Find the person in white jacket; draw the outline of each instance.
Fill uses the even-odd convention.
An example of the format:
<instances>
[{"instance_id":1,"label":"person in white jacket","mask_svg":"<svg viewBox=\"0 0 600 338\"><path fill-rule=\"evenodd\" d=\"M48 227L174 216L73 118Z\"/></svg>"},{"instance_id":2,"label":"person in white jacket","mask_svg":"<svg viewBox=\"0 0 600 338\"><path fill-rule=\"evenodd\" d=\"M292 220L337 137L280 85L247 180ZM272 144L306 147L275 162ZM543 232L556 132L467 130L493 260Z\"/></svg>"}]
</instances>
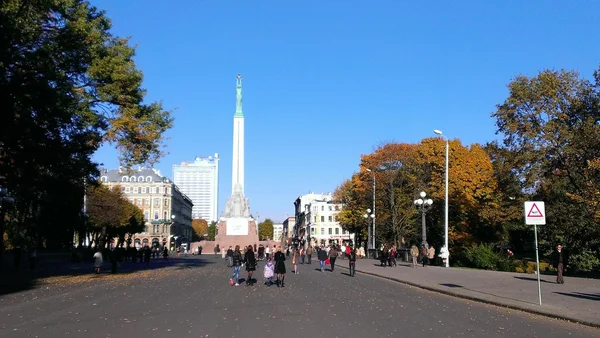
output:
<instances>
[{"instance_id":1,"label":"person in white jacket","mask_svg":"<svg viewBox=\"0 0 600 338\"><path fill-rule=\"evenodd\" d=\"M447 246L443 246L440 250L440 254L438 256L443 259L442 260L445 267L446 261L449 257L449 253L447 248L445 247Z\"/></svg>"}]
</instances>

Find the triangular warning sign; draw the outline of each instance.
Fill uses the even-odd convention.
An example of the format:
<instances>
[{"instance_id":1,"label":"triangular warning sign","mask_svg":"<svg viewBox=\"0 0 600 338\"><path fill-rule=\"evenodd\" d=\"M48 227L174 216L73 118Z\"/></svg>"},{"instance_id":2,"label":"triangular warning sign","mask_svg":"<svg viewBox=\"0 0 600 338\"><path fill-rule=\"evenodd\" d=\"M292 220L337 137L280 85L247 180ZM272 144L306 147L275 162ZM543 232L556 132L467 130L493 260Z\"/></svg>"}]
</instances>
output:
<instances>
[{"instance_id":1,"label":"triangular warning sign","mask_svg":"<svg viewBox=\"0 0 600 338\"><path fill-rule=\"evenodd\" d=\"M531 208L528 213L527 217L533 217L533 218L537 217L542 218L544 217L542 213L535 203L534 202Z\"/></svg>"}]
</instances>

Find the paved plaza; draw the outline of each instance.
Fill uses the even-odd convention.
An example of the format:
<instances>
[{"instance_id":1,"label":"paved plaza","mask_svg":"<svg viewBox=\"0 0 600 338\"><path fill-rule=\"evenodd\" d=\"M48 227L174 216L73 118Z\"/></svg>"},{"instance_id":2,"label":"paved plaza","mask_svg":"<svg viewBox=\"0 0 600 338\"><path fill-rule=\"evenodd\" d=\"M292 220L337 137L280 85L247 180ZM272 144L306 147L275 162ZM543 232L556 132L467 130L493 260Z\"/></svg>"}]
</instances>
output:
<instances>
[{"instance_id":1,"label":"paved plaza","mask_svg":"<svg viewBox=\"0 0 600 338\"><path fill-rule=\"evenodd\" d=\"M258 282L253 286L228 286L230 271L220 257L204 256L173 259L168 262L153 261L149 269L127 269L124 263L121 274L75 274L76 276L56 276L41 280L30 289L0 295L0 336L5 337L225 337L355 337L418 336L447 337L456 336L479 337L591 337L600 335L599 329L432 292L386 279L360 273L353 277L348 277L348 270L340 267L331 272L316 271L319 264L299 265L300 274L287 274L285 288L269 287L262 284L262 262L256 275ZM406 274L419 270L399 266ZM363 265L374 261L366 260L359 263ZM338 260L344 266L348 261Z\"/></svg>"}]
</instances>

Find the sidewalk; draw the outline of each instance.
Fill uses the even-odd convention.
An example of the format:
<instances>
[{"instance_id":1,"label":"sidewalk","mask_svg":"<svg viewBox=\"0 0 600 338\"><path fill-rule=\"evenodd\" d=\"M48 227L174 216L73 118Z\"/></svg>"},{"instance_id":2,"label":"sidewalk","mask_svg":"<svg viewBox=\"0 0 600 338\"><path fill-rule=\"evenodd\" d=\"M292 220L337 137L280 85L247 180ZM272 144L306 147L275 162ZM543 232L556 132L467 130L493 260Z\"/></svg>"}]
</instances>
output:
<instances>
[{"instance_id":1,"label":"sidewalk","mask_svg":"<svg viewBox=\"0 0 600 338\"><path fill-rule=\"evenodd\" d=\"M454 296L558 318L593 326L600 327L600 280L571 277L565 277L565 284L556 284L556 276L548 275L541 275L542 306L539 305L538 295L537 278L536 274L528 274L430 266L413 268L408 263L402 262L396 267L379 267L379 261L369 259L357 260L356 271L392 280L413 286ZM347 260L338 259L335 265L348 269L348 264Z\"/></svg>"}]
</instances>

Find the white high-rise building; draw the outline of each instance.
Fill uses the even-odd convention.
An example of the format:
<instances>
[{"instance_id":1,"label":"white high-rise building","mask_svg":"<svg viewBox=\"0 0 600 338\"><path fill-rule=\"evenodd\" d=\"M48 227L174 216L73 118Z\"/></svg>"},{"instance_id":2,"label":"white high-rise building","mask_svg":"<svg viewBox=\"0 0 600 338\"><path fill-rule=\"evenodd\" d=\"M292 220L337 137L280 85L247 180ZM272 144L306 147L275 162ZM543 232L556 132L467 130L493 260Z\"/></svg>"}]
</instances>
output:
<instances>
[{"instance_id":1,"label":"white high-rise building","mask_svg":"<svg viewBox=\"0 0 600 338\"><path fill-rule=\"evenodd\" d=\"M197 157L194 162L182 162L181 165L173 165L173 176L175 184L179 187L181 191L191 199L194 205L192 211L192 219L202 218L208 222L217 221L218 207L218 176L219 172L218 168L219 156L216 152L214 156L210 156L205 158Z\"/></svg>"}]
</instances>

